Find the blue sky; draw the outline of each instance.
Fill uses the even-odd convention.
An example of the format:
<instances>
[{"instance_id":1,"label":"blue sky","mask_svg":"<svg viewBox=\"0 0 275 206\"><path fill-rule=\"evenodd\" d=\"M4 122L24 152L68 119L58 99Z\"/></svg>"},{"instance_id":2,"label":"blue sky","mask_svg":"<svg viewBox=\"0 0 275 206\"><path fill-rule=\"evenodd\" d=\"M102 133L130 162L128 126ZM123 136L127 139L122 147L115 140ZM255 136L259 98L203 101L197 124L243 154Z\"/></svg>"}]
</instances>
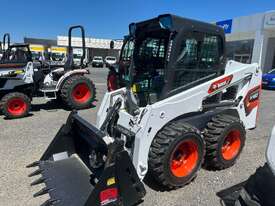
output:
<instances>
[{"instance_id":1,"label":"blue sky","mask_svg":"<svg viewBox=\"0 0 275 206\"><path fill-rule=\"evenodd\" d=\"M275 10L275 1L273 0L188 0L94 0L46 0L42 1L36 0L14 0L12 1L4 0L1 3L1 11L0 26L1 24L0 39L4 32L10 32L12 36L12 41L22 41L24 37L51 38L55 39L57 35L66 35L68 27L75 24L80 24L86 27L86 36L101 38L109 38L118 39L123 37L128 31L128 23L139 21L156 16L163 13L172 13L178 15L205 21L212 21L228 19L238 16L242 16L270 10Z\"/></svg>"}]
</instances>

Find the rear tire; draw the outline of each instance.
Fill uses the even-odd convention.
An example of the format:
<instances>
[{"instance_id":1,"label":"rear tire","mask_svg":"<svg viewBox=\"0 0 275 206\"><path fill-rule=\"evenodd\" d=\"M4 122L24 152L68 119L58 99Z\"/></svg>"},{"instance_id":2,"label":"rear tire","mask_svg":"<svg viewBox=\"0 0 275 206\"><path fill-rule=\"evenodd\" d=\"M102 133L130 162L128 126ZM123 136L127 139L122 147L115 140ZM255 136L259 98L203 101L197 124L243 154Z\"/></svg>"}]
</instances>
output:
<instances>
[{"instance_id":1,"label":"rear tire","mask_svg":"<svg viewBox=\"0 0 275 206\"><path fill-rule=\"evenodd\" d=\"M156 181L159 185L171 189L183 186L187 184L195 178L203 162L205 147L203 139L199 131L195 128L188 124L178 121L170 123L159 131L152 143L149 154L149 173Z\"/></svg>"},{"instance_id":2,"label":"rear tire","mask_svg":"<svg viewBox=\"0 0 275 206\"><path fill-rule=\"evenodd\" d=\"M95 99L95 93L96 93L94 84L87 78L86 77L77 75L78 76L73 76L67 79L62 87L61 92L61 97L62 99L69 108L80 110L78 109L83 109L91 107L92 104Z\"/></svg>"},{"instance_id":3,"label":"rear tire","mask_svg":"<svg viewBox=\"0 0 275 206\"><path fill-rule=\"evenodd\" d=\"M30 98L26 95L22 93L17 92L13 92L13 93L6 94L1 100L0 103L0 107L4 115L9 119L21 118L26 116L30 113L29 112L31 106L31 102Z\"/></svg>"},{"instance_id":4,"label":"rear tire","mask_svg":"<svg viewBox=\"0 0 275 206\"><path fill-rule=\"evenodd\" d=\"M205 160L206 160L205 164L207 168L221 170L233 166L240 155L244 146L246 137L246 132L244 127L242 123L239 118L228 115L217 115L207 124L207 128L205 130L204 135L206 143L206 156Z\"/></svg>"}]
</instances>

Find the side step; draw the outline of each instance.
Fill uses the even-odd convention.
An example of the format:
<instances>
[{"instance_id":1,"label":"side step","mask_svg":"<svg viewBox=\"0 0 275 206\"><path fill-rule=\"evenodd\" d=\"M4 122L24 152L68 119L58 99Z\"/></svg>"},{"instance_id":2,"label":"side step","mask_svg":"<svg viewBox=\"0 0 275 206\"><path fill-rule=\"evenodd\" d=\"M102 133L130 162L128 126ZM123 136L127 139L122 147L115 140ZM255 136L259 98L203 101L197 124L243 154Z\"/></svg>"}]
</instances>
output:
<instances>
[{"instance_id":1,"label":"side step","mask_svg":"<svg viewBox=\"0 0 275 206\"><path fill-rule=\"evenodd\" d=\"M44 95L44 97L46 100L50 100L57 99L57 96L56 91L43 91Z\"/></svg>"},{"instance_id":2,"label":"side step","mask_svg":"<svg viewBox=\"0 0 275 206\"><path fill-rule=\"evenodd\" d=\"M44 98L48 100L56 99L57 98L57 94L58 90L56 89L56 85L52 85L50 86L46 86L41 88L40 91L44 94Z\"/></svg>"}]
</instances>

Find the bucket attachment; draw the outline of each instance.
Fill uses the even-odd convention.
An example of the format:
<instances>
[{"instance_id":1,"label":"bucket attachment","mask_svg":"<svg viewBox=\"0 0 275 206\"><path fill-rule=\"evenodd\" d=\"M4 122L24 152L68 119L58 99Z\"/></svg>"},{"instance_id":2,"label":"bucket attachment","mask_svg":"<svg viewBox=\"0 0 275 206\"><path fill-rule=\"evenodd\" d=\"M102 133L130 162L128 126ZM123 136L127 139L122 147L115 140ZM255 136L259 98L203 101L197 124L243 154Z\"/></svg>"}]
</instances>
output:
<instances>
[{"instance_id":1,"label":"bucket attachment","mask_svg":"<svg viewBox=\"0 0 275 206\"><path fill-rule=\"evenodd\" d=\"M217 196L221 198L222 205L227 206L273 206L275 201L275 197L274 193L275 189L275 177L267 163L263 166L258 168L254 174L250 176L248 180L232 187L224 190L217 193Z\"/></svg>"},{"instance_id":2,"label":"bucket attachment","mask_svg":"<svg viewBox=\"0 0 275 206\"><path fill-rule=\"evenodd\" d=\"M146 193L144 187L139 178L130 158L128 153L124 150L123 141L116 140L108 145L104 140L107 135L80 117L76 112L72 112L69 117L66 124L62 126L57 134L40 160L29 165L26 167L37 167L37 169L28 176L39 176L38 179L31 183L32 186L40 184L45 184L45 188L34 194L34 197L47 194L51 197L41 205L45 206L113 206L117 205L122 206L130 206L135 205L140 202ZM101 164L95 165L94 154L100 154Z\"/></svg>"}]
</instances>

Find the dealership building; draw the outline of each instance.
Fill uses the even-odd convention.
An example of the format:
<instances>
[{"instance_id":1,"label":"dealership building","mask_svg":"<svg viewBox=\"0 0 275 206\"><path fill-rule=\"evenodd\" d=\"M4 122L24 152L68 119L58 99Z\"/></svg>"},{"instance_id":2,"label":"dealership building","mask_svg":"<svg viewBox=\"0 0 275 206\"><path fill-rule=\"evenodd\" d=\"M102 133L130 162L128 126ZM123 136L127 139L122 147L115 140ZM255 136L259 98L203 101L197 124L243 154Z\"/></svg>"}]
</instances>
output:
<instances>
[{"instance_id":1,"label":"dealership building","mask_svg":"<svg viewBox=\"0 0 275 206\"><path fill-rule=\"evenodd\" d=\"M270 12L260 13L248 16L244 16L226 20L216 22L216 24L224 28L226 34L226 38L227 44L226 46L228 59L232 59L240 62L247 63L253 63L255 62L259 64L264 72L266 72L274 68L275 68L275 11L268 11Z\"/></svg>"},{"instance_id":2,"label":"dealership building","mask_svg":"<svg viewBox=\"0 0 275 206\"><path fill-rule=\"evenodd\" d=\"M118 58L120 50L122 46L123 40L102 39L98 38L86 38L85 41L86 46L87 50L88 58L91 59L95 56L100 56L104 57L109 56L114 56ZM57 42L58 46L68 46L68 37L66 36L58 36L57 38ZM72 46L75 48L81 48L82 44L82 39L79 37L72 37ZM110 46L112 40L114 42L114 46L111 50Z\"/></svg>"},{"instance_id":3,"label":"dealership building","mask_svg":"<svg viewBox=\"0 0 275 206\"><path fill-rule=\"evenodd\" d=\"M86 49L86 54L88 59L90 60L95 56L101 56L104 58L107 56L114 56L118 58L120 53L121 48L123 43L123 40L102 39L96 38L87 38L85 39ZM35 50L39 49L39 51L42 50L48 50L48 48L55 47L67 47L68 45L68 37L66 36L58 36L56 40L45 39L31 38L25 37L24 39L24 43L26 43L30 44L30 48ZM72 37L72 45L74 49L74 51L77 51L82 52L82 39L78 37ZM114 43L113 48L110 48L111 40Z\"/></svg>"}]
</instances>

